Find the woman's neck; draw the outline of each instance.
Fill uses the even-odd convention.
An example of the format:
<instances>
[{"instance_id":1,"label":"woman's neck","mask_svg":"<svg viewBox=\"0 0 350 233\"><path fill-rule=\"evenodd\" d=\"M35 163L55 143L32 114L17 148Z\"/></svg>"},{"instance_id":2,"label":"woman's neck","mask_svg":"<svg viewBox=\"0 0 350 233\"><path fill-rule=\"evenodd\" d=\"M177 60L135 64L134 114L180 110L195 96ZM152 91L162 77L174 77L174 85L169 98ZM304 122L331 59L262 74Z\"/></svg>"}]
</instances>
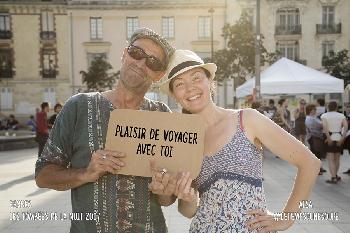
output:
<instances>
[{"instance_id":1,"label":"woman's neck","mask_svg":"<svg viewBox=\"0 0 350 233\"><path fill-rule=\"evenodd\" d=\"M205 128L208 128L215 125L221 120L222 120L225 114L225 110L217 106L212 102L206 106L201 112L197 113L197 114L201 116L205 123Z\"/></svg>"}]
</instances>

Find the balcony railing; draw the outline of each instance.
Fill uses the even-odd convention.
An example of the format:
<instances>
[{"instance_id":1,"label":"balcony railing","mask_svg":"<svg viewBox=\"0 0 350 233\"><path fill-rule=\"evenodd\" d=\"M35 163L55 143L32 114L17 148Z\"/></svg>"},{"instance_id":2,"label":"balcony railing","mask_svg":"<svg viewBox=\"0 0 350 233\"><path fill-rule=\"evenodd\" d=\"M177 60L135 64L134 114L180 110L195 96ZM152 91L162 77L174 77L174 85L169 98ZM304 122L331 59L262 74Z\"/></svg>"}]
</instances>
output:
<instances>
[{"instance_id":1,"label":"balcony railing","mask_svg":"<svg viewBox=\"0 0 350 233\"><path fill-rule=\"evenodd\" d=\"M12 68L0 68L0 78L11 78L13 77L13 73Z\"/></svg>"},{"instance_id":2,"label":"balcony railing","mask_svg":"<svg viewBox=\"0 0 350 233\"><path fill-rule=\"evenodd\" d=\"M341 23L337 23L339 24L316 24L316 28L317 34L340 34L341 32Z\"/></svg>"},{"instance_id":3,"label":"balcony railing","mask_svg":"<svg viewBox=\"0 0 350 233\"><path fill-rule=\"evenodd\" d=\"M56 39L56 32L52 31L44 31L40 32L40 38L43 40L51 40Z\"/></svg>"},{"instance_id":4,"label":"balcony railing","mask_svg":"<svg viewBox=\"0 0 350 233\"><path fill-rule=\"evenodd\" d=\"M11 39L12 37L12 31L8 31L0 30L0 39Z\"/></svg>"},{"instance_id":5,"label":"balcony railing","mask_svg":"<svg viewBox=\"0 0 350 233\"><path fill-rule=\"evenodd\" d=\"M42 73L42 77L45 78L56 78L56 76L58 72L56 70L52 69L43 69Z\"/></svg>"},{"instance_id":6,"label":"balcony railing","mask_svg":"<svg viewBox=\"0 0 350 233\"><path fill-rule=\"evenodd\" d=\"M301 35L301 25L299 24L297 25L279 25L275 26L275 35Z\"/></svg>"}]
</instances>

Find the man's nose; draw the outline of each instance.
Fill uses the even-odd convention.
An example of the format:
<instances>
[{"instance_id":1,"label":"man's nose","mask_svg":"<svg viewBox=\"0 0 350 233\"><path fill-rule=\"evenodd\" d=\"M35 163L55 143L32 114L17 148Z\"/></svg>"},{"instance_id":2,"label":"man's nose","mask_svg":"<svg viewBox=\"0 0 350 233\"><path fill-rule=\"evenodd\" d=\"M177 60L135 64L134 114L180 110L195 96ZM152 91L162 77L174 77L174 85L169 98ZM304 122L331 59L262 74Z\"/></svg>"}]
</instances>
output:
<instances>
[{"instance_id":1,"label":"man's nose","mask_svg":"<svg viewBox=\"0 0 350 233\"><path fill-rule=\"evenodd\" d=\"M141 58L140 60L136 60L136 64L138 68L143 69L147 68L146 67L146 58Z\"/></svg>"}]
</instances>

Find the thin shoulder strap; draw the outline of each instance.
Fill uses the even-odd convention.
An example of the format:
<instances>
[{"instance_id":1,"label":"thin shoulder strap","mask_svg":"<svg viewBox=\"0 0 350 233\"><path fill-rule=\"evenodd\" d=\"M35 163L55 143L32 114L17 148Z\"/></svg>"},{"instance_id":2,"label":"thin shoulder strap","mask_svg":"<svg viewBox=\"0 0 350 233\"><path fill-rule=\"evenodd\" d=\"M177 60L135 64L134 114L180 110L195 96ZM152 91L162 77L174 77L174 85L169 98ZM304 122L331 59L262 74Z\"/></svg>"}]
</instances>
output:
<instances>
[{"instance_id":1,"label":"thin shoulder strap","mask_svg":"<svg viewBox=\"0 0 350 233\"><path fill-rule=\"evenodd\" d=\"M244 131L243 120L243 109L240 109L238 113L238 127L243 131Z\"/></svg>"}]
</instances>

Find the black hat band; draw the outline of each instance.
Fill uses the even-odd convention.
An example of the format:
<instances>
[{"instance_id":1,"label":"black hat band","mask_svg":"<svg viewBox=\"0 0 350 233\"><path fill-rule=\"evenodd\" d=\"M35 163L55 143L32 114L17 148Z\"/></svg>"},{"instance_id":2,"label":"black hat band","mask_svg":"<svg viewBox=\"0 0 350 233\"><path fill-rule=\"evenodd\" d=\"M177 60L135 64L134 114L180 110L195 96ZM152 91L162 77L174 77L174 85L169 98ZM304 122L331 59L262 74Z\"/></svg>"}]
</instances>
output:
<instances>
[{"instance_id":1,"label":"black hat band","mask_svg":"<svg viewBox=\"0 0 350 233\"><path fill-rule=\"evenodd\" d=\"M173 75L177 73L179 71L187 67L198 65L202 65L204 64L196 61L185 61L187 62L183 62L174 67L169 74L168 79L171 79Z\"/></svg>"}]
</instances>

